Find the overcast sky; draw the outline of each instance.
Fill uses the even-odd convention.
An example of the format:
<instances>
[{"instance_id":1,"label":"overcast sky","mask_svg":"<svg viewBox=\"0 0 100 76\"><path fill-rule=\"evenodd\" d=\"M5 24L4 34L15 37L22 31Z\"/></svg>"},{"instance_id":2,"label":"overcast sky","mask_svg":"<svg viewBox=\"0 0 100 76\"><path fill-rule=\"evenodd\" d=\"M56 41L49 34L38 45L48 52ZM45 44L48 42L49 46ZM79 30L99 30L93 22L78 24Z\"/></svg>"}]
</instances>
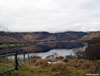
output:
<instances>
[{"instance_id":1,"label":"overcast sky","mask_svg":"<svg viewBox=\"0 0 100 76\"><path fill-rule=\"evenodd\" d=\"M0 0L0 25L3 28L8 28L9 31L18 32L26 32L42 31L55 32L72 31L100 31L100 0ZM1 31L1 27L0 28Z\"/></svg>"}]
</instances>

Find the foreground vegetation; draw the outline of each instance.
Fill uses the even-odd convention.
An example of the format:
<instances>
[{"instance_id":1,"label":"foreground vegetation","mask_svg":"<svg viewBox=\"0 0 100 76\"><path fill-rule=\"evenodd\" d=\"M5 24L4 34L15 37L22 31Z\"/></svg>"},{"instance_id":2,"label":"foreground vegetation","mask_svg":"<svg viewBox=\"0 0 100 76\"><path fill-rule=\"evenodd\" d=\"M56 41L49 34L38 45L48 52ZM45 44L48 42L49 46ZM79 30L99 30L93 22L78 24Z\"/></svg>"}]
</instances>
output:
<instances>
[{"instance_id":1,"label":"foreground vegetation","mask_svg":"<svg viewBox=\"0 0 100 76\"><path fill-rule=\"evenodd\" d=\"M51 61L53 60L49 60L43 59L45 60L41 59L38 59L38 60L31 62L27 64L25 64L21 66L19 66L19 70L17 71L15 71L15 70L2 75L3 76L85 76L85 74L100 74L100 60L93 61L89 60L79 59L73 59L67 60L69 59L64 59L56 60L56 62ZM52 63L48 64L48 61Z\"/></svg>"},{"instance_id":2,"label":"foreground vegetation","mask_svg":"<svg viewBox=\"0 0 100 76\"><path fill-rule=\"evenodd\" d=\"M8 59L5 57L0 57L0 73L4 72L13 68L14 68L15 64L14 65L14 60L12 59Z\"/></svg>"}]
</instances>

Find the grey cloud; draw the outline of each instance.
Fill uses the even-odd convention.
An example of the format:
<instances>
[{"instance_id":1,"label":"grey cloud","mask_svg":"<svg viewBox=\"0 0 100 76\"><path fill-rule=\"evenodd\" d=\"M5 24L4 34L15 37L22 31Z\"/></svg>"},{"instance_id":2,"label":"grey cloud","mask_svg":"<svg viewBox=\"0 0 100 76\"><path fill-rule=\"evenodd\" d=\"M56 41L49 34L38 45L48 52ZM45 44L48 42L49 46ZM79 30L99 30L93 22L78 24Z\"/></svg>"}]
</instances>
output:
<instances>
[{"instance_id":1,"label":"grey cloud","mask_svg":"<svg viewBox=\"0 0 100 76\"><path fill-rule=\"evenodd\" d=\"M70 31L68 30L77 31L99 31L100 29L100 1L98 0L1 0L0 3L0 24L3 26L8 27L9 31L18 31L16 32L23 31L42 31L55 32Z\"/></svg>"}]
</instances>

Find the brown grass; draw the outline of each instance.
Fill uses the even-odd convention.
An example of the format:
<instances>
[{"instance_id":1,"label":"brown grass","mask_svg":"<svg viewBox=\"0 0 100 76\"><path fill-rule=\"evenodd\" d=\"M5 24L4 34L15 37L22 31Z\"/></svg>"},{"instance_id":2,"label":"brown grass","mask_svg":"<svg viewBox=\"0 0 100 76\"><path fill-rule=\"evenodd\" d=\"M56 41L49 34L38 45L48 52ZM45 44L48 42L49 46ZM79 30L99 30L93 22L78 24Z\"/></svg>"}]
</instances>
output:
<instances>
[{"instance_id":1,"label":"brown grass","mask_svg":"<svg viewBox=\"0 0 100 76\"><path fill-rule=\"evenodd\" d=\"M50 64L46 63L51 60L43 59L38 59L40 60L36 60L35 62L32 62L28 64L26 64L22 66L20 66L19 71L18 69L17 73L16 72L16 71L12 73L14 74L10 75L7 74L3 76L18 76L16 74L19 76L25 76L29 74L31 74L28 76L85 76L87 74L100 74L100 60L95 61L91 61L82 59L72 59L67 61L67 62L63 60L61 61L64 63Z\"/></svg>"}]
</instances>

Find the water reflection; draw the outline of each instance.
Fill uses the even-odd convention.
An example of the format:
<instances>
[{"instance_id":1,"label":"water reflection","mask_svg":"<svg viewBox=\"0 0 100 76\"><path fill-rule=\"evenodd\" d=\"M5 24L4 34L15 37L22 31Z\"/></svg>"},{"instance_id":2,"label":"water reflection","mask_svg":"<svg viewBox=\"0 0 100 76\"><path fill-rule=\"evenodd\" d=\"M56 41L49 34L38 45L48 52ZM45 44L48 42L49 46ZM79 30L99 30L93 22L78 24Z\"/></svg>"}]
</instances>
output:
<instances>
[{"instance_id":1,"label":"water reflection","mask_svg":"<svg viewBox=\"0 0 100 76\"><path fill-rule=\"evenodd\" d=\"M69 51L71 49L76 48L85 47L83 46L85 45L80 42L59 42L57 43L50 43L36 44L27 46L19 47L11 48L5 49L7 48L3 49L0 49L0 53L6 53L7 50L9 54L10 53L13 53L17 51L19 55L20 54L23 54L24 52L27 53L36 53L34 54L38 53L41 53L42 55L43 52L48 52L49 50L49 53L53 50L54 52L56 48L56 51L61 52L59 51L64 51L68 50ZM58 49L60 50L57 50ZM48 53L47 53L47 54L48 54Z\"/></svg>"}]
</instances>

